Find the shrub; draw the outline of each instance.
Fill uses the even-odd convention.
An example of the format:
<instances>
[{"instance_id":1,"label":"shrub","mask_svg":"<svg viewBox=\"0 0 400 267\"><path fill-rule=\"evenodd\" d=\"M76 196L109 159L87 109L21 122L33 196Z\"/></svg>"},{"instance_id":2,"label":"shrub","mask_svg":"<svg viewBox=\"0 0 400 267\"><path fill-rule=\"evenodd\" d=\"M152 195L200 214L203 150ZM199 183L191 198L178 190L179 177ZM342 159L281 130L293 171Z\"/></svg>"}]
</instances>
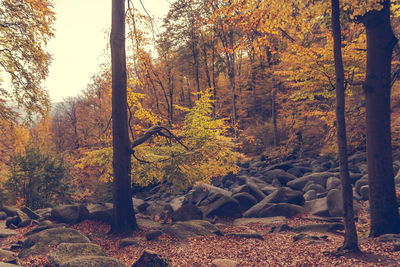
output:
<instances>
[{"instance_id":1,"label":"shrub","mask_svg":"<svg viewBox=\"0 0 400 267\"><path fill-rule=\"evenodd\" d=\"M25 205L33 209L48 207L58 203L67 201L69 197L71 177L69 175L69 168L63 158L52 155L42 151L39 147L33 144L29 144L25 147L25 151L11 156L9 164L9 177L5 186L9 194L13 196L16 201L24 201Z\"/></svg>"}]
</instances>

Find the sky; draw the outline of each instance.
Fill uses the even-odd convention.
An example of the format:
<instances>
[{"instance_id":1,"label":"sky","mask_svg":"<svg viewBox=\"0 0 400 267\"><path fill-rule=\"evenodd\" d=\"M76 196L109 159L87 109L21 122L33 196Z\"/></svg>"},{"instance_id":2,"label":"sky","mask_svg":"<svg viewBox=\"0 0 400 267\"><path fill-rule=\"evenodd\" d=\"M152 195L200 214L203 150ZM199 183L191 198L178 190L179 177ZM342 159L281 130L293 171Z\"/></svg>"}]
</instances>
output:
<instances>
[{"instance_id":1,"label":"sky","mask_svg":"<svg viewBox=\"0 0 400 267\"><path fill-rule=\"evenodd\" d=\"M100 71L100 64L105 62L105 50L108 44L108 34L111 24L111 0L55 0L55 10L57 19L54 26L56 30L54 38L49 42L47 50L52 54L53 58L48 78L43 84L48 91L52 102L58 102L69 96L76 96L84 90L90 82L90 78L95 74ZM162 17L168 12L169 7L168 0L142 0L143 4L148 12L151 16ZM139 11L144 12L139 0L132 0L133 4Z\"/></svg>"}]
</instances>

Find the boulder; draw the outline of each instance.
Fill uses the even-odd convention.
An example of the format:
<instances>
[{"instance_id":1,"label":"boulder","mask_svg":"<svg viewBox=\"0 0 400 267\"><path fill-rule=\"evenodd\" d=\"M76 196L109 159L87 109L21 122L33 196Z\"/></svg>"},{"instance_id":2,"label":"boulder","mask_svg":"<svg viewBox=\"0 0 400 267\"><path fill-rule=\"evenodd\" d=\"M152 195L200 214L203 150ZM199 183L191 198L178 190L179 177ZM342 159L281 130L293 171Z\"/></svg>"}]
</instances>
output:
<instances>
[{"instance_id":1,"label":"boulder","mask_svg":"<svg viewBox=\"0 0 400 267\"><path fill-rule=\"evenodd\" d=\"M219 229L214 225L207 221L203 220L191 220L193 221L177 222L172 225L163 226L162 231L180 240L186 240L191 237L200 236L207 236L213 234L220 234Z\"/></svg>"},{"instance_id":2,"label":"boulder","mask_svg":"<svg viewBox=\"0 0 400 267\"><path fill-rule=\"evenodd\" d=\"M326 191L324 187L325 186L319 185L321 184L316 184L312 182L308 184L303 188L303 190L301 191L306 192L310 190L314 190L317 193L322 193Z\"/></svg>"},{"instance_id":3,"label":"boulder","mask_svg":"<svg viewBox=\"0 0 400 267\"><path fill-rule=\"evenodd\" d=\"M310 224L293 227L291 230L295 232L309 232L307 231L314 232L323 232L321 233L328 232L335 232L340 230L344 230L344 225L341 223L326 223L322 224Z\"/></svg>"},{"instance_id":4,"label":"boulder","mask_svg":"<svg viewBox=\"0 0 400 267\"><path fill-rule=\"evenodd\" d=\"M255 197L258 200L256 201L260 201L266 197L266 196L259 188L256 184L251 182L247 181L247 185L249 190L248 193Z\"/></svg>"},{"instance_id":5,"label":"boulder","mask_svg":"<svg viewBox=\"0 0 400 267\"><path fill-rule=\"evenodd\" d=\"M20 209L20 210L29 216L30 219L34 220L38 220L40 217L40 215L33 211L29 208L25 206Z\"/></svg>"},{"instance_id":6,"label":"boulder","mask_svg":"<svg viewBox=\"0 0 400 267\"><path fill-rule=\"evenodd\" d=\"M330 177L327 179L326 186L326 191L330 191L332 189L339 189L341 186L341 182L339 178L335 177Z\"/></svg>"},{"instance_id":7,"label":"boulder","mask_svg":"<svg viewBox=\"0 0 400 267\"><path fill-rule=\"evenodd\" d=\"M205 184L197 184L189 193L185 195L185 199L184 203L190 203L194 204L198 206L203 205L207 205L212 202L223 196L227 196L231 197L232 193L226 190L213 186Z\"/></svg>"},{"instance_id":8,"label":"boulder","mask_svg":"<svg viewBox=\"0 0 400 267\"><path fill-rule=\"evenodd\" d=\"M50 254L49 258L50 262L58 266L69 261L74 258L85 256L107 256L103 250L100 246L94 244L88 243L60 243Z\"/></svg>"},{"instance_id":9,"label":"boulder","mask_svg":"<svg viewBox=\"0 0 400 267\"><path fill-rule=\"evenodd\" d=\"M25 233L24 236L29 236L36 233L49 229L56 228L62 228L66 227L66 224L48 224L44 225L40 225L33 229Z\"/></svg>"},{"instance_id":10,"label":"boulder","mask_svg":"<svg viewBox=\"0 0 400 267\"><path fill-rule=\"evenodd\" d=\"M235 199L231 197L227 196L223 196L214 202L213 202L207 206L203 207L202 211L205 217L221 216L237 218L242 216L242 212L238 201Z\"/></svg>"},{"instance_id":11,"label":"boulder","mask_svg":"<svg viewBox=\"0 0 400 267\"><path fill-rule=\"evenodd\" d=\"M365 185L360 188L360 194L363 201L364 199L364 201L369 199L369 186L367 185Z\"/></svg>"},{"instance_id":12,"label":"boulder","mask_svg":"<svg viewBox=\"0 0 400 267\"><path fill-rule=\"evenodd\" d=\"M100 256L81 256L83 257L78 257L70 260L66 262L59 266L61 267L126 267L126 265L120 261L116 259L108 257Z\"/></svg>"},{"instance_id":13,"label":"boulder","mask_svg":"<svg viewBox=\"0 0 400 267\"><path fill-rule=\"evenodd\" d=\"M257 202L256 198L248 193L244 192L240 193L238 193L233 195L232 197L236 200L238 201L240 208L241 211L244 212L256 204Z\"/></svg>"},{"instance_id":14,"label":"boulder","mask_svg":"<svg viewBox=\"0 0 400 267\"><path fill-rule=\"evenodd\" d=\"M327 201L327 197L322 197L324 198L318 198L310 201L306 201L304 206L306 210L312 214L317 216L328 217L330 216L328 209Z\"/></svg>"},{"instance_id":15,"label":"boulder","mask_svg":"<svg viewBox=\"0 0 400 267\"><path fill-rule=\"evenodd\" d=\"M139 260L134 263L131 267L150 267L148 266L155 267L167 267L171 266L171 262L167 259L150 250L145 250L139 259Z\"/></svg>"},{"instance_id":16,"label":"boulder","mask_svg":"<svg viewBox=\"0 0 400 267\"><path fill-rule=\"evenodd\" d=\"M89 239L76 230L68 228L55 228L51 229L48 229L32 235L25 240L22 245L22 249L19 254L18 258L24 258L33 255L41 254L46 253L49 249L49 245L57 245L61 243L89 243Z\"/></svg>"},{"instance_id":17,"label":"boulder","mask_svg":"<svg viewBox=\"0 0 400 267\"><path fill-rule=\"evenodd\" d=\"M264 225L264 226L278 223L282 223L285 221L285 217L281 216L277 216L277 217L256 218L241 218L234 220L233 225L234 226L241 226L251 224L259 223Z\"/></svg>"},{"instance_id":18,"label":"boulder","mask_svg":"<svg viewBox=\"0 0 400 267\"><path fill-rule=\"evenodd\" d=\"M181 208L184 202L185 198L185 196L181 196L179 197L173 198L169 203L172 208L174 212Z\"/></svg>"},{"instance_id":19,"label":"boulder","mask_svg":"<svg viewBox=\"0 0 400 267\"><path fill-rule=\"evenodd\" d=\"M337 189L333 189L329 191L326 200L327 198L327 204L329 215L332 217L343 217L344 212L343 209L343 200L341 191ZM353 200L353 204L354 214L356 214L360 211L361 207L359 203Z\"/></svg>"},{"instance_id":20,"label":"boulder","mask_svg":"<svg viewBox=\"0 0 400 267\"><path fill-rule=\"evenodd\" d=\"M18 208L10 206L8 206L4 205L3 207L2 205L0 210L6 213L7 215L7 217L12 217L17 215Z\"/></svg>"},{"instance_id":21,"label":"boulder","mask_svg":"<svg viewBox=\"0 0 400 267\"><path fill-rule=\"evenodd\" d=\"M280 203L276 204L270 203L266 203L266 204L262 206L258 206L257 208L252 208L247 211L242 215L245 217L253 217L257 218L264 217L272 217L283 216L288 218L293 216L299 213L303 213L305 211L303 207L297 205L286 203Z\"/></svg>"},{"instance_id":22,"label":"boulder","mask_svg":"<svg viewBox=\"0 0 400 267\"><path fill-rule=\"evenodd\" d=\"M18 227L24 227L30 224L32 220L31 220L30 216L21 210L17 210L17 216L16 214L17 220L17 221L15 225Z\"/></svg>"},{"instance_id":23,"label":"boulder","mask_svg":"<svg viewBox=\"0 0 400 267\"><path fill-rule=\"evenodd\" d=\"M232 236L241 238L254 239L264 240L264 239L261 234L254 232L249 233L243 232L239 232L237 233L229 233L225 235L228 236Z\"/></svg>"},{"instance_id":24,"label":"boulder","mask_svg":"<svg viewBox=\"0 0 400 267\"><path fill-rule=\"evenodd\" d=\"M357 193L361 195L360 190L362 186L367 185L368 185L368 175L366 175L364 176L355 183L355 189Z\"/></svg>"},{"instance_id":25,"label":"boulder","mask_svg":"<svg viewBox=\"0 0 400 267\"><path fill-rule=\"evenodd\" d=\"M86 219L89 213L88 209L83 205L75 204L71 205L63 205L53 208L51 212L51 218L55 220L62 223L74 224L83 220Z\"/></svg>"},{"instance_id":26,"label":"boulder","mask_svg":"<svg viewBox=\"0 0 400 267\"><path fill-rule=\"evenodd\" d=\"M243 215L245 217L272 217L270 216L263 216L261 215L263 211L271 207L273 203L283 203L300 204L304 203L304 199L302 193L299 191L295 191L291 189L286 187L282 187L272 193L265 198L260 202L255 205L246 211ZM276 215L279 216L281 215Z\"/></svg>"},{"instance_id":27,"label":"boulder","mask_svg":"<svg viewBox=\"0 0 400 267\"><path fill-rule=\"evenodd\" d=\"M127 237L129 238L124 238L120 240L119 244L119 248L123 248L129 246L134 246L138 245L139 242L143 240L143 239L136 237Z\"/></svg>"},{"instance_id":28,"label":"boulder","mask_svg":"<svg viewBox=\"0 0 400 267\"><path fill-rule=\"evenodd\" d=\"M201 210L196 206L194 204L188 203L183 205L180 208L173 212L171 216L173 221L181 221L196 220L200 220L203 218L203 214Z\"/></svg>"},{"instance_id":29,"label":"boulder","mask_svg":"<svg viewBox=\"0 0 400 267\"><path fill-rule=\"evenodd\" d=\"M268 185L261 188L261 189L266 196L267 194L267 196L277 190L278 190L279 187L277 187L270 185Z\"/></svg>"},{"instance_id":30,"label":"boulder","mask_svg":"<svg viewBox=\"0 0 400 267\"><path fill-rule=\"evenodd\" d=\"M12 236L14 236L18 233L14 230L6 229L1 229L0 227L0 238L6 238Z\"/></svg>"},{"instance_id":31,"label":"boulder","mask_svg":"<svg viewBox=\"0 0 400 267\"><path fill-rule=\"evenodd\" d=\"M40 221L47 220L51 219L51 213L52 209L50 208L44 208L42 209L38 209L34 211L34 212L40 216Z\"/></svg>"},{"instance_id":32,"label":"boulder","mask_svg":"<svg viewBox=\"0 0 400 267\"><path fill-rule=\"evenodd\" d=\"M162 201L148 201L149 205L144 213L153 216L158 217L161 219L165 220L171 217L171 215L173 212L173 210L169 203Z\"/></svg>"},{"instance_id":33,"label":"boulder","mask_svg":"<svg viewBox=\"0 0 400 267\"><path fill-rule=\"evenodd\" d=\"M272 206L260 211L257 217L272 217L283 216L287 218L290 218L300 213L304 213L305 209L301 206L296 205L287 203L279 203L277 204L272 204Z\"/></svg>"},{"instance_id":34,"label":"boulder","mask_svg":"<svg viewBox=\"0 0 400 267\"><path fill-rule=\"evenodd\" d=\"M293 190L290 188L286 187L282 187L277 190L273 192L270 194L259 203L289 203L293 204L302 205L304 202L304 198L302 192Z\"/></svg>"},{"instance_id":35,"label":"boulder","mask_svg":"<svg viewBox=\"0 0 400 267\"><path fill-rule=\"evenodd\" d=\"M100 203L98 204L90 204L86 205L88 212L87 218L91 220L101 221L102 222L110 224L112 220L113 208L113 204L111 203Z\"/></svg>"},{"instance_id":36,"label":"boulder","mask_svg":"<svg viewBox=\"0 0 400 267\"><path fill-rule=\"evenodd\" d=\"M211 263L213 267L235 267L239 266L239 263L236 261L228 259L214 259Z\"/></svg>"},{"instance_id":37,"label":"boulder","mask_svg":"<svg viewBox=\"0 0 400 267\"><path fill-rule=\"evenodd\" d=\"M1 211L0 214L0 220L5 220L7 218L7 214L6 213Z\"/></svg>"},{"instance_id":38,"label":"boulder","mask_svg":"<svg viewBox=\"0 0 400 267\"><path fill-rule=\"evenodd\" d=\"M302 190L307 183L311 181L314 183L319 184L323 186L325 186L326 182L329 177L337 176L339 175L334 173L328 172L315 172L317 173L312 173L304 176L300 178L298 178L287 183L287 186L292 188L296 190Z\"/></svg>"},{"instance_id":39,"label":"boulder","mask_svg":"<svg viewBox=\"0 0 400 267\"><path fill-rule=\"evenodd\" d=\"M317 198L317 194L315 190L310 190L306 192L303 196L306 202L307 201L313 200Z\"/></svg>"},{"instance_id":40,"label":"boulder","mask_svg":"<svg viewBox=\"0 0 400 267\"><path fill-rule=\"evenodd\" d=\"M0 249L0 259L3 258L13 257L14 253L14 252L8 250Z\"/></svg>"},{"instance_id":41,"label":"boulder","mask_svg":"<svg viewBox=\"0 0 400 267\"><path fill-rule=\"evenodd\" d=\"M156 239L163 234L163 232L159 230L154 230L147 232L145 236L146 236L146 240L151 241L149 240L154 240Z\"/></svg>"},{"instance_id":42,"label":"boulder","mask_svg":"<svg viewBox=\"0 0 400 267\"><path fill-rule=\"evenodd\" d=\"M273 180L276 179L280 182L279 183L285 186L287 183L293 180L297 179L297 177L281 169L275 169L264 172L263 173L264 175L263 180L268 183L272 183Z\"/></svg>"}]
</instances>

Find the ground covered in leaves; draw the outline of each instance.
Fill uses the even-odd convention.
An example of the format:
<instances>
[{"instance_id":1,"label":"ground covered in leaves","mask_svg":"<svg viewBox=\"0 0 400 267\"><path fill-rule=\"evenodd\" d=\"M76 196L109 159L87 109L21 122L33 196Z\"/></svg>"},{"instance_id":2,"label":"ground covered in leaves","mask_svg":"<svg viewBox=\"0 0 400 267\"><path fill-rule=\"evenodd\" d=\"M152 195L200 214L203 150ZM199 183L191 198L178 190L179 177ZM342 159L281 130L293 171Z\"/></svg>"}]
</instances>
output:
<instances>
[{"instance_id":1,"label":"ground covered in leaves","mask_svg":"<svg viewBox=\"0 0 400 267\"><path fill-rule=\"evenodd\" d=\"M278 233L270 233L272 225L253 224L237 227L232 225L232 220L220 218L217 222L223 234L231 233L255 231L263 236L264 240L246 238L231 236L213 236L192 238L185 242L179 241L166 234L161 235L158 239L149 241L145 240L145 234L151 229L143 229L133 235L139 239L137 245L119 248L119 242L122 237L109 235L106 234L109 229L108 225L93 221L84 221L70 227L80 231L90 238L92 242L101 246L109 256L119 259L129 266L139 258L145 249L153 250L171 260L174 266L210 266L212 261L219 258L235 260L242 266L400 266L400 251L393 252L393 243L389 242L384 243L375 238L367 238L368 222L367 214L364 209L359 216L357 224L359 234L361 254L331 255L343 243L343 232L329 233L307 233L315 238L293 241L298 234L289 230ZM51 266L45 254L20 260L20 264L24 266ZM286 219L285 223L290 226L297 226L312 223L322 223L309 215L302 215L291 219ZM18 230L19 235L2 240L1 248L23 238L23 234L34 227L29 226Z\"/></svg>"}]
</instances>

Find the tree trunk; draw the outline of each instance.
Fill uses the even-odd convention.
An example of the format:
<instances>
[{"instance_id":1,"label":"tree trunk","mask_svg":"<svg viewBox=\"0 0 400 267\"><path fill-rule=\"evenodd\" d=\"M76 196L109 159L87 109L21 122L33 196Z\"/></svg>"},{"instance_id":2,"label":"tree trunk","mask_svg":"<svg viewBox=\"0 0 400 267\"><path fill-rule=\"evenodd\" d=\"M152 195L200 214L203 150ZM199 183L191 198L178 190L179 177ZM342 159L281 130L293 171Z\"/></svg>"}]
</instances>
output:
<instances>
[{"instance_id":1,"label":"tree trunk","mask_svg":"<svg viewBox=\"0 0 400 267\"><path fill-rule=\"evenodd\" d=\"M396 200L394 178L392 162L391 132L390 119L390 100L391 68L392 52L397 40L393 33L390 22L390 0L381 1L383 7L380 11L376 10L371 10L360 18L366 29L367 39L367 62L366 79L364 85L366 97L367 153L369 185L370 215L371 217L370 236L373 237L388 233L400 233L400 225L397 201Z\"/></svg>"},{"instance_id":2,"label":"tree trunk","mask_svg":"<svg viewBox=\"0 0 400 267\"><path fill-rule=\"evenodd\" d=\"M279 142L278 130L277 123L277 118L276 99L275 100L276 93L276 88L272 88L271 108L272 115L273 129L273 137L274 147L277 147Z\"/></svg>"},{"instance_id":3,"label":"tree trunk","mask_svg":"<svg viewBox=\"0 0 400 267\"><path fill-rule=\"evenodd\" d=\"M350 181L347 154L347 141L345 115L345 99L344 72L341 47L341 36L340 17L339 0L331 0L332 8L332 31L334 42L334 56L336 80L336 116L337 140L339 156L340 176L342 187L343 206L344 214L345 238L344 243L341 249L356 251L359 251L358 246L357 233L354 220L352 187Z\"/></svg>"},{"instance_id":4,"label":"tree trunk","mask_svg":"<svg viewBox=\"0 0 400 267\"><path fill-rule=\"evenodd\" d=\"M126 63L125 40L125 0L112 0L112 27L110 39L112 67L112 118L113 140L113 216L110 233L118 234L121 233L130 233L135 230L138 230L134 212L131 191L131 164L130 160L131 158L127 110L127 84Z\"/></svg>"}]
</instances>

